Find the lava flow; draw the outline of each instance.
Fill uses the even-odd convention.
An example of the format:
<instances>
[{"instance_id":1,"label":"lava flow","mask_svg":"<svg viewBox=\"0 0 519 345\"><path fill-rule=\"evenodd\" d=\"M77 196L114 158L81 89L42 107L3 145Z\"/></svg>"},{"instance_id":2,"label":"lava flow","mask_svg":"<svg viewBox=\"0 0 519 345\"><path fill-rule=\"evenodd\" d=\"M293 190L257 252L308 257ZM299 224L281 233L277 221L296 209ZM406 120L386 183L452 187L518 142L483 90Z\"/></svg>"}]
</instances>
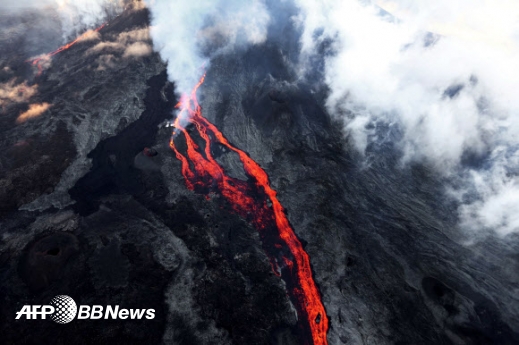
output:
<instances>
[{"instance_id":1,"label":"lava flow","mask_svg":"<svg viewBox=\"0 0 519 345\"><path fill-rule=\"evenodd\" d=\"M51 57L61 52L70 48L70 47L83 40L92 34L92 32L99 32L102 28L106 26L106 23L105 23L93 30L86 31L86 32L79 36L74 40L68 43L49 53L41 55L40 56L26 61L32 64L30 65L37 66L38 70L37 76L41 75L43 71L43 66L44 62L48 61Z\"/></svg>"},{"instance_id":2,"label":"lava flow","mask_svg":"<svg viewBox=\"0 0 519 345\"><path fill-rule=\"evenodd\" d=\"M216 192L225 197L235 212L253 224L258 230L262 238L263 245L275 273L285 281L290 296L297 310L300 328L304 342L312 344L327 344L328 319L317 287L313 279L309 257L288 221L284 208L276 197L277 193L270 185L267 173L245 152L233 146L215 126L202 116L202 112L195 94L204 81L205 74L189 95L183 95L177 106L179 113L175 122L175 134L183 132L186 146L186 155L182 154L175 144L173 135L170 141L170 147L181 162L183 175L188 189L201 193ZM238 154L250 181L244 181L228 176L212 155L211 146L215 141ZM195 125L197 132L203 143L203 149L198 145L180 121L182 114L186 115L186 121Z\"/></svg>"}]
</instances>

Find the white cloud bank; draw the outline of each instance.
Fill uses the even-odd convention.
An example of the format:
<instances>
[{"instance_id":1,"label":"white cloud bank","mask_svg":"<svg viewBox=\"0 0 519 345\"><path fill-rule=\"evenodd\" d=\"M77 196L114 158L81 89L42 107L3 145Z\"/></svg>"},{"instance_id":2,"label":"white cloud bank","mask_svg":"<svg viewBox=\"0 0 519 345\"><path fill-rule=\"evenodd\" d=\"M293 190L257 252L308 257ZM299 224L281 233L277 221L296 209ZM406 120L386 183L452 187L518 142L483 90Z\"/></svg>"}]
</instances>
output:
<instances>
[{"instance_id":1,"label":"white cloud bank","mask_svg":"<svg viewBox=\"0 0 519 345\"><path fill-rule=\"evenodd\" d=\"M468 229L492 229L502 236L519 230L519 52L519 2L512 0L493 0L377 1L378 5L393 13L399 20L380 15L380 8L373 2L350 0L294 0L303 10L297 21L303 26L302 47L304 53L311 54L324 37L334 38L335 55L326 58L325 79L332 91L326 103L328 108L333 114L345 114L345 128L362 153L369 143L377 140L376 131L365 125L383 122L399 127L404 133L400 144L404 154L404 162L424 160L454 180L461 178L462 186L451 192L462 201L459 211L461 224ZM486 157L479 168L464 166L462 158L468 153ZM433 45L424 45L427 33L433 31L441 36Z\"/></svg>"}]
</instances>

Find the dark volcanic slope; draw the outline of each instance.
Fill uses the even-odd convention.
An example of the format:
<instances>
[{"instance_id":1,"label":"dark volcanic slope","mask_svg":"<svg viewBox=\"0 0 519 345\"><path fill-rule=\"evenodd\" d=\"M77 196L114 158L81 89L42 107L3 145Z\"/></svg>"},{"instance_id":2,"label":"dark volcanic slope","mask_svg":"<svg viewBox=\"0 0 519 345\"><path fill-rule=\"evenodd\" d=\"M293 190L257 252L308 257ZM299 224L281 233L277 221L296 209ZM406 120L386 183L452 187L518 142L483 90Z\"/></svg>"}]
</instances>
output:
<instances>
[{"instance_id":1,"label":"dark volcanic slope","mask_svg":"<svg viewBox=\"0 0 519 345\"><path fill-rule=\"evenodd\" d=\"M0 215L20 207L31 210L44 209L50 206L63 207L70 203L68 191L80 177L90 169L90 163L86 156L101 140L119 132L128 124L136 120L144 109L143 100L148 78L159 73L164 69L164 65L156 54L139 58L122 58L123 51L107 49L95 49L100 41L107 42L117 41L122 32L134 32L146 27L148 13L141 11L130 15L126 14L117 18L100 32L100 39L81 42L53 57L50 67L40 76L35 78L30 64L24 63L19 69L6 72L5 80L9 80L15 85L21 84L24 76L30 78L25 84L24 91L34 90L34 95L19 102L4 102L0 122L0 163L3 168L0 177ZM50 103L50 109L38 117L20 124L15 121L20 113L28 109L30 104ZM16 57L24 62L27 57L22 45Z\"/></svg>"},{"instance_id":2,"label":"dark volcanic slope","mask_svg":"<svg viewBox=\"0 0 519 345\"><path fill-rule=\"evenodd\" d=\"M127 11L102 30L100 39L81 43L53 58L51 66L37 79L26 63L2 74L0 82L39 84L33 97L3 105L0 120L0 304L0 330L6 343L243 344L297 344L295 315L282 282L272 271L255 228L233 213L226 201L216 195L200 196L186 189L180 170L181 165L169 148L170 129L158 127L169 116L175 103L172 84L167 81L165 67L156 54L140 57L124 57L125 45L141 35L148 21L147 11ZM357 162L337 125L323 109L323 97L298 80L285 61L295 57L288 28L282 38L271 36L267 44L216 59L210 66L200 99L206 116L220 128L233 144L249 153L267 171L292 224L309 255L330 321L329 344L519 344L518 286L518 255L495 238L474 246L460 246L451 210L440 201L440 183L421 165L404 171L396 166L396 154L391 147L373 147L379 158L367 168ZM57 294L70 294L78 304L119 304L127 308L156 308L155 320L97 322L76 320L65 326L46 320L14 320L15 313L23 304L46 304ZM246 179L237 156L215 146L213 154L231 176ZM14 121L31 103L53 104L46 113L19 125ZM145 146L156 148L158 155L150 158L140 153ZM20 60L12 57L1 61L2 67ZM100 42L121 43L123 48L114 44L99 47ZM26 59L22 50L14 53Z\"/></svg>"},{"instance_id":3,"label":"dark volcanic slope","mask_svg":"<svg viewBox=\"0 0 519 345\"><path fill-rule=\"evenodd\" d=\"M268 45L213 62L203 94L204 111L238 147L245 149L266 168L294 227L307 246L331 322L329 338L331 343L420 344L480 343L513 344L518 343L518 298L515 290L505 286L517 286L519 278L516 272L518 262L512 246L496 239L488 239L485 244L469 247L460 245L452 214L439 198L442 194L441 184L423 166L401 171L391 147L373 148L385 154L369 167L355 164L336 124L332 123L308 88L293 82L296 78L283 68L283 58L276 48ZM236 167L235 158L220 157L232 171ZM266 57L269 64L259 63L261 57Z\"/></svg>"},{"instance_id":4,"label":"dark volcanic slope","mask_svg":"<svg viewBox=\"0 0 519 345\"><path fill-rule=\"evenodd\" d=\"M47 70L32 82L38 84L38 92L24 103L10 104L3 119L3 163L5 167L2 183L1 257L2 281L2 331L8 343L52 343L66 340L76 343L185 343L189 344L216 343L262 344L279 339L291 340L295 318L282 283L272 272L266 256L261 250L257 233L244 221L228 212L219 200L208 202L204 197L188 194L168 146L169 134L163 130L156 139L159 123L170 116L174 102L171 84L166 81L165 66L156 55L125 59L121 49L110 47L96 50L97 40L79 43L56 56ZM127 308L155 308L158 312L154 321L97 323L93 321L74 322L65 326L48 324L49 320L40 320L33 324L24 320L14 321L15 312L24 304L46 304L56 294L69 294L80 304L118 304ZM147 24L147 11L126 12L100 31L102 42L118 42L122 32L135 32ZM52 106L49 111L22 124L14 121L29 103L49 102ZM158 143L159 156L152 159L139 154L143 148ZM166 182L161 169L168 174ZM170 173L176 178L170 182Z\"/></svg>"}]
</instances>

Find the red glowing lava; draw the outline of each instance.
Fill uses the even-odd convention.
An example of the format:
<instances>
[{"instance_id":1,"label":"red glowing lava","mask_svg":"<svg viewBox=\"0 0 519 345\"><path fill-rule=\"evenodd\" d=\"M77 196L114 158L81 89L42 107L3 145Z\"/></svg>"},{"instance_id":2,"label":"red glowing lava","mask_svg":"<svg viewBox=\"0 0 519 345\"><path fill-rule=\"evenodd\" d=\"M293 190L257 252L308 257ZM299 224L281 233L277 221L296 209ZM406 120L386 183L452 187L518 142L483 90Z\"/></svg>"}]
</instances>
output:
<instances>
[{"instance_id":1,"label":"red glowing lava","mask_svg":"<svg viewBox=\"0 0 519 345\"><path fill-rule=\"evenodd\" d=\"M99 32L102 28L106 26L106 23L103 24L94 30L90 30L77 37L76 39L66 44L51 52L32 59L27 60L31 65L36 66L38 70L37 76L41 75L43 71L43 66L44 62L49 60L53 56L63 51L68 49L72 46L81 41L87 38L94 32Z\"/></svg>"},{"instance_id":2,"label":"red glowing lava","mask_svg":"<svg viewBox=\"0 0 519 345\"><path fill-rule=\"evenodd\" d=\"M327 344L328 319L317 287L313 279L309 257L293 230L288 220L283 207L277 198L277 193L270 185L267 173L245 152L233 146L215 126L202 116L202 110L197 101L196 92L205 80L205 74L189 95L184 95L176 106L180 111L175 122L176 131L183 132L186 144L186 155L182 154L176 146L173 137L170 141L170 147L182 164L182 173L189 189L197 192L206 193L213 190L226 198L235 212L252 223L259 231L263 241L264 249L269 257L274 273L281 276L286 283L289 294L298 312L299 325L305 342L317 345ZM224 170L216 161L211 152L211 145L216 141L239 156L245 171L253 183L233 178L227 175ZM204 149L197 145L180 120L183 113L187 121L195 125L198 134L203 141Z\"/></svg>"}]
</instances>

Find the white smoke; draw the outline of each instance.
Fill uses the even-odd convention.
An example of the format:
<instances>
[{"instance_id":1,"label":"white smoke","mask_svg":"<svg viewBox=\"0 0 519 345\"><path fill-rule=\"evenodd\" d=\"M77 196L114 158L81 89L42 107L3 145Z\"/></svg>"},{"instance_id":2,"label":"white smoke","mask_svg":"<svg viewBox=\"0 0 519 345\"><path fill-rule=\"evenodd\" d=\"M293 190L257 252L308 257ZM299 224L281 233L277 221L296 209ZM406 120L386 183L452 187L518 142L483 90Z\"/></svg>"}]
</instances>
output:
<instances>
[{"instance_id":1,"label":"white smoke","mask_svg":"<svg viewBox=\"0 0 519 345\"><path fill-rule=\"evenodd\" d=\"M519 2L508 0L476 0L394 1L360 2L356 0L294 0L301 8L301 14L296 20L303 27L302 46L304 55L312 54L323 39L332 38L334 55L325 59L325 80L331 90L327 103L328 110L335 114L344 114L346 131L362 153L371 142L377 141L376 126L382 122L403 129L403 137L399 143L404 153L403 162L425 161L453 181L457 180L457 186L449 192L460 200L459 212L461 224L468 229L491 229L502 235L519 231L519 99ZM466 165L463 160L469 153L484 159L478 167ZM379 5L395 16L384 15ZM428 38L431 44L424 44Z\"/></svg>"},{"instance_id":2,"label":"white smoke","mask_svg":"<svg viewBox=\"0 0 519 345\"><path fill-rule=\"evenodd\" d=\"M58 7L58 11L61 20L64 40L66 40L79 35L85 30L94 28L107 21L109 16L121 12L124 5L122 0L54 0Z\"/></svg>"},{"instance_id":3,"label":"white smoke","mask_svg":"<svg viewBox=\"0 0 519 345\"><path fill-rule=\"evenodd\" d=\"M151 33L155 50L159 51L162 57L168 64L168 74L170 79L175 82L177 91L181 93L189 93L198 81L213 56L226 51L249 44L257 44L262 42L266 39L269 16L264 2L260 0L245 1L237 0L207 0L187 1L147 0L147 5L152 15L152 22Z\"/></svg>"},{"instance_id":4,"label":"white smoke","mask_svg":"<svg viewBox=\"0 0 519 345\"><path fill-rule=\"evenodd\" d=\"M107 20L109 16L114 15L122 11L125 1L123 0L22 0L18 1L7 1L0 3L0 11L7 13L18 13L25 10L37 10L46 9L52 11L56 11L60 20L63 34L63 41L65 42L77 36L86 30L94 28Z\"/></svg>"}]
</instances>

